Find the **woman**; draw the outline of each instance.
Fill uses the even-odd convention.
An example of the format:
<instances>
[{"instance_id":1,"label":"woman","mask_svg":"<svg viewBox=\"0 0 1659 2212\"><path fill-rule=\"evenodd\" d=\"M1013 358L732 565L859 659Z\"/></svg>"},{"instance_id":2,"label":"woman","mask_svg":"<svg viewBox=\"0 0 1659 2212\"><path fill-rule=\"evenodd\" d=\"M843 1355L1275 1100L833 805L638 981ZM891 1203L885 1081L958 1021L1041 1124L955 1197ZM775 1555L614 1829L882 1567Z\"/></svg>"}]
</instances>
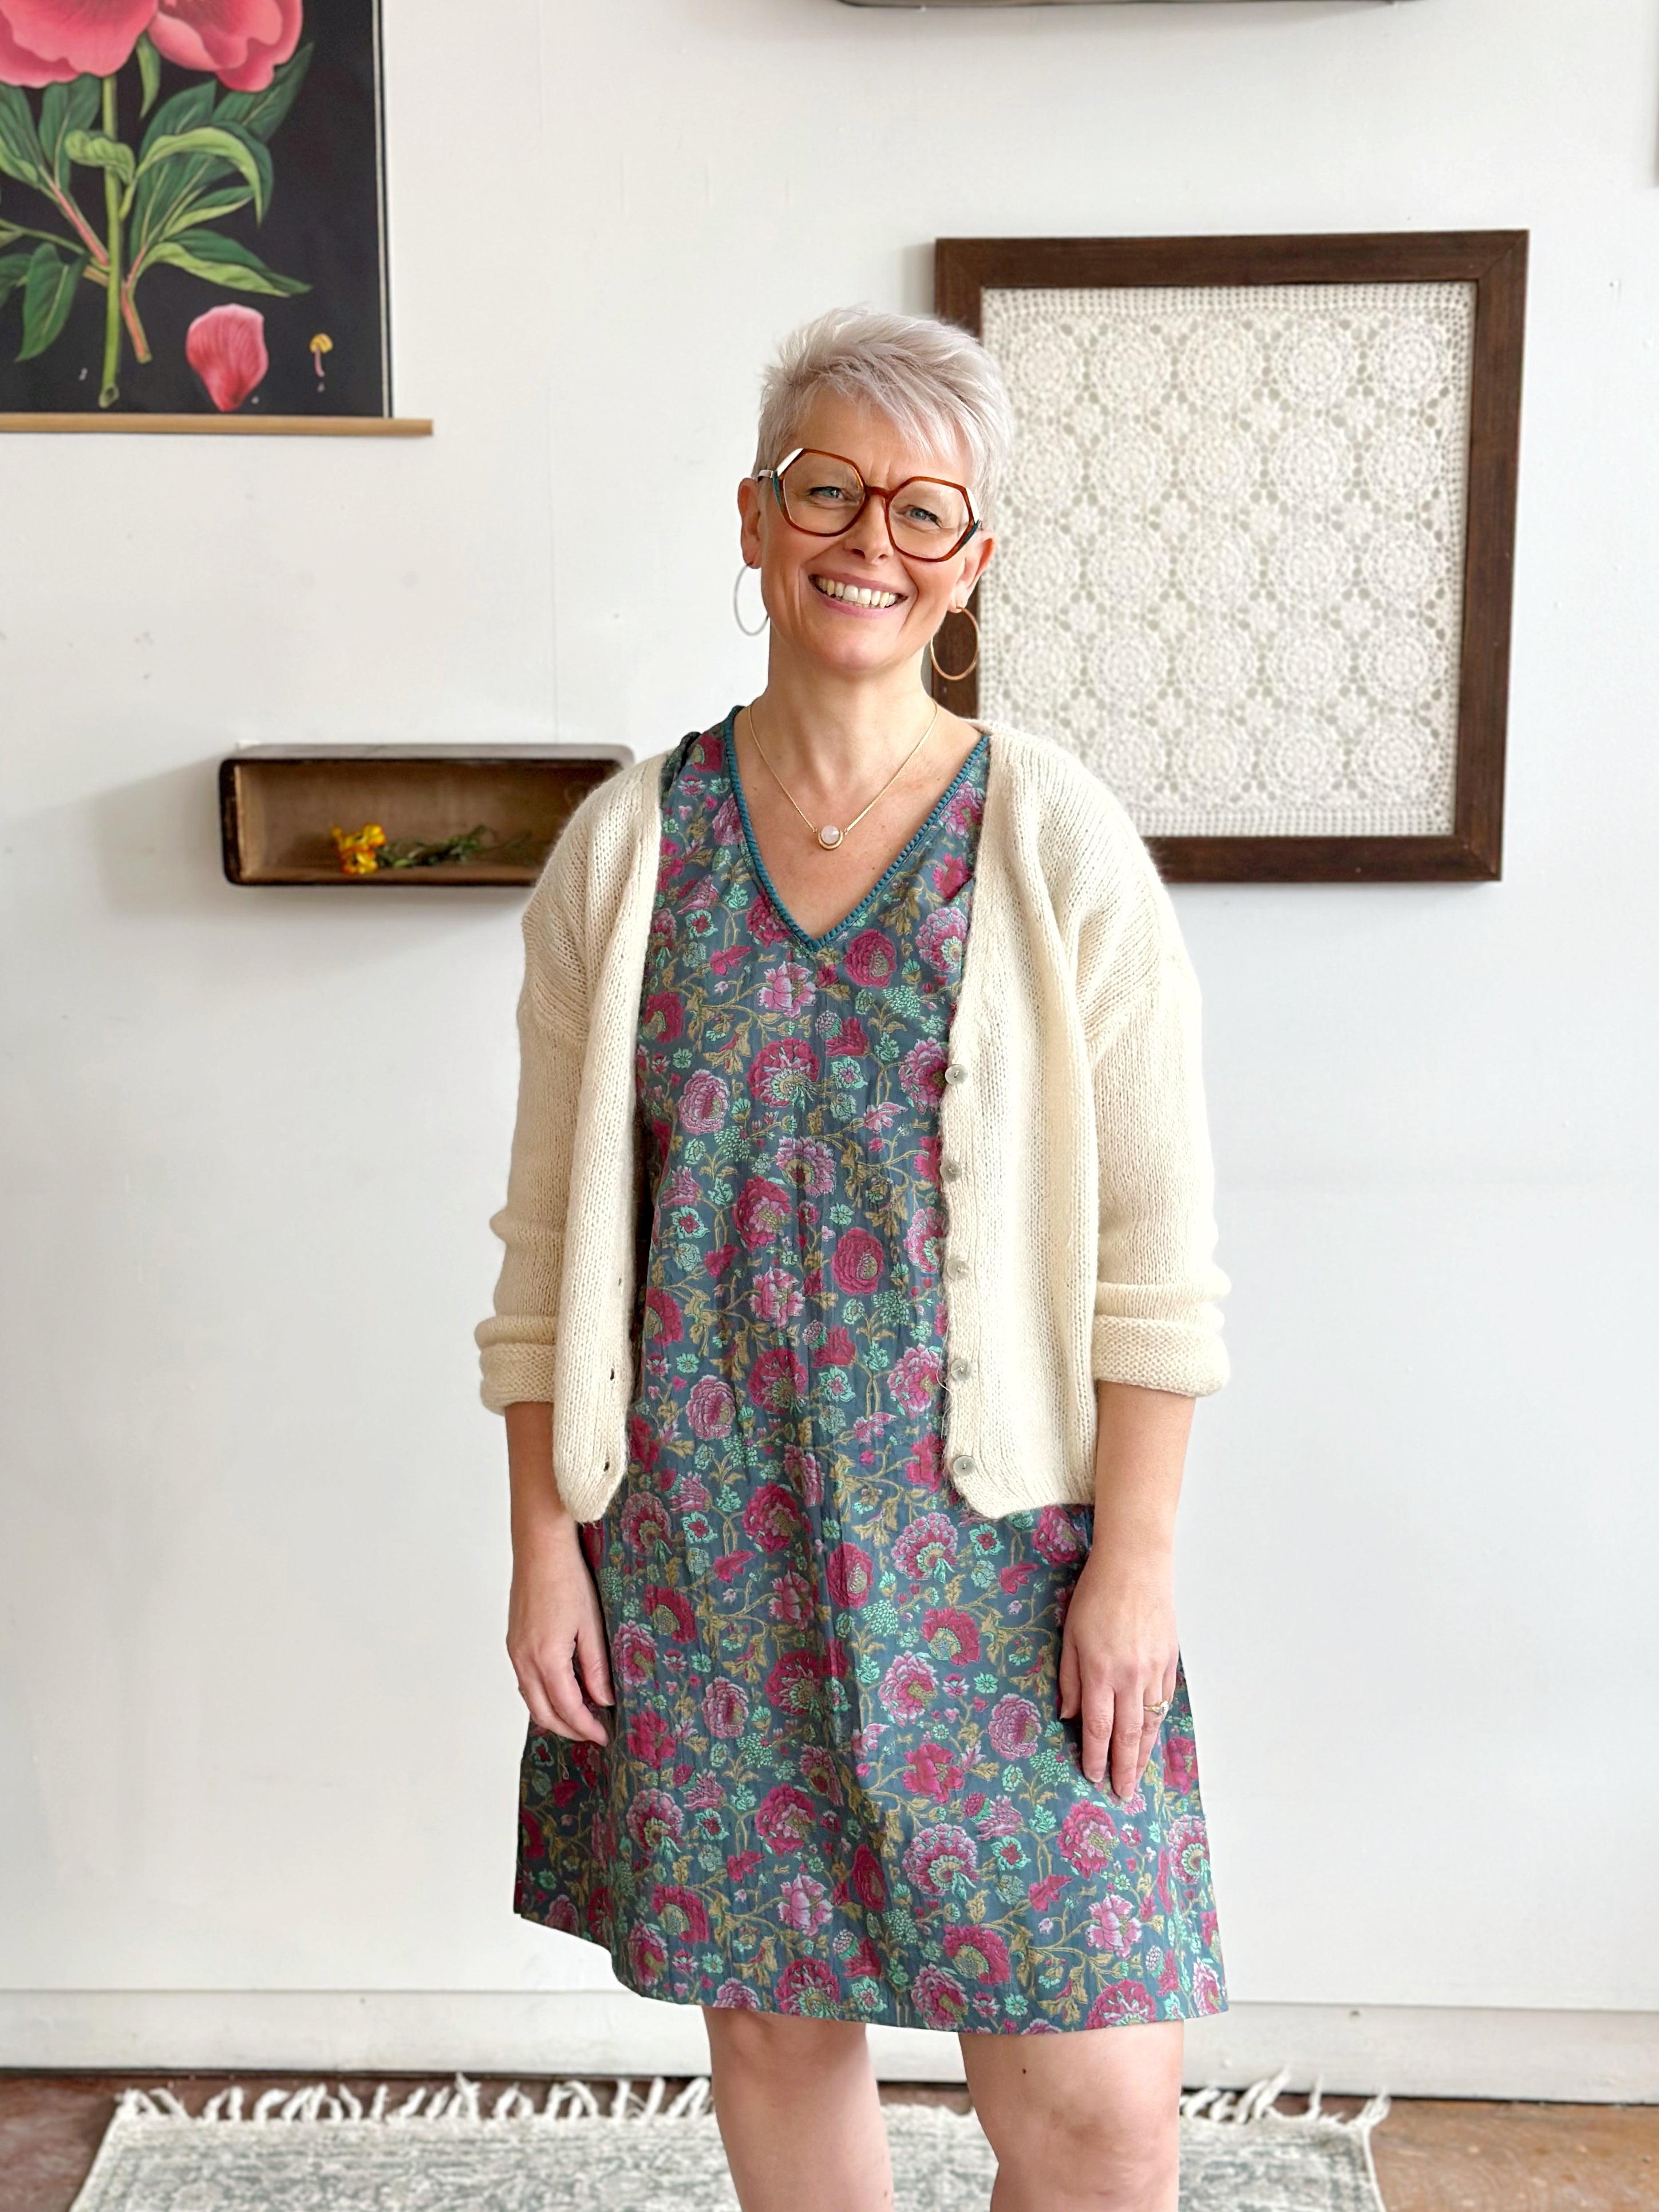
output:
<instances>
[{"instance_id":1,"label":"woman","mask_svg":"<svg viewBox=\"0 0 1659 2212\"><path fill-rule=\"evenodd\" d=\"M719 2124L744 2212L868 2212L893 2200L865 2021L959 2029L973 2102L1001 2162L996 2208L1174 2208L1183 2020L1224 2006L1191 1721L1172 1616L1172 1528L1193 1399L1224 1381L1194 982L1167 897L1125 816L1080 764L1047 743L941 712L919 681L942 621L965 604L993 551L985 519L1010 436L1006 400L990 357L950 325L863 311L830 314L793 337L766 377L755 471L738 487L742 549L772 623L766 688L748 707L604 786L566 830L526 912L521 1082L495 1316L480 1328L487 1403L506 1414L515 1553L508 1647L529 1711L518 1911L605 1945L629 1986L705 2009Z\"/></svg>"}]
</instances>

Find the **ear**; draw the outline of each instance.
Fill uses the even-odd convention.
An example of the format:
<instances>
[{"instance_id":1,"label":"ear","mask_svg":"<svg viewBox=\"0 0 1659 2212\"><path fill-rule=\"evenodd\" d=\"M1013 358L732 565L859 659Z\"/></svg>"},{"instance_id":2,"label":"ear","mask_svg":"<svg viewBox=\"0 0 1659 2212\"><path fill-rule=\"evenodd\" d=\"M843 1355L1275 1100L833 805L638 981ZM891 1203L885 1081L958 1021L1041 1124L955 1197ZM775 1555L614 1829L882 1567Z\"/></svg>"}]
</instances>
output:
<instances>
[{"instance_id":1,"label":"ear","mask_svg":"<svg viewBox=\"0 0 1659 2212\"><path fill-rule=\"evenodd\" d=\"M960 556L960 565L956 589L953 596L957 604L966 605L990 561L995 547L995 538L983 530L977 533Z\"/></svg>"},{"instance_id":2,"label":"ear","mask_svg":"<svg viewBox=\"0 0 1659 2212\"><path fill-rule=\"evenodd\" d=\"M740 480L737 489L737 504L741 520L740 548L746 565L758 568L761 564L761 527L760 518L765 490L751 475Z\"/></svg>"}]
</instances>

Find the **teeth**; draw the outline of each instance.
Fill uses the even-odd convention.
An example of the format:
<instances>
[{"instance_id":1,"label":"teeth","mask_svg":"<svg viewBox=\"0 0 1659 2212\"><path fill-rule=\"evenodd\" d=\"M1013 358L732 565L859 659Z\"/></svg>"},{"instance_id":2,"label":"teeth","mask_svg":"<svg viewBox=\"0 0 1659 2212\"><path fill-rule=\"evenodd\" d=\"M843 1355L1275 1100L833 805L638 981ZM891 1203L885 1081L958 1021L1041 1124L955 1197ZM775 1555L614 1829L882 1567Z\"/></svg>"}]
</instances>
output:
<instances>
[{"instance_id":1,"label":"teeth","mask_svg":"<svg viewBox=\"0 0 1659 2212\"><path fill-rule=\"evenodd\" d=\"M818 591L825 596L862 606L883 609L898 603L899 595L893 592L844 585L833 580L815 577L811 580Z\"/></svg>"}]
</instances>

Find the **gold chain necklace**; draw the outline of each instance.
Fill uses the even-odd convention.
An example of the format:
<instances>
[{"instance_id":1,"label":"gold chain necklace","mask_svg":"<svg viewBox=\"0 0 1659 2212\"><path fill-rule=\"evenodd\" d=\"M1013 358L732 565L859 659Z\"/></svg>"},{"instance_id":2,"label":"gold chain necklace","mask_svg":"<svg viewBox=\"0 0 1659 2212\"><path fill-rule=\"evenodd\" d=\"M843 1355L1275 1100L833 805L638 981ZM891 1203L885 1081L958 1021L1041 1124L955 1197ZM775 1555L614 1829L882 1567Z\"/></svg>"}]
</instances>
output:
<instances>
[{"instance_id":1,"label":"gold chain necklace","mask_svg":"<svg viewBox=\"0 0 1659 2212\"><path fill-rule=\"evenodd\" d=\"M762 761L784 796L812 833L821 849L836 850L880 801L926 743L938 719L941 706L936 701L928 724L916 743L865 807L842 828L833 824L815 825L782 781L760 742L753 703L747 708L751 738Z\"/></svg>"}]
</instances>

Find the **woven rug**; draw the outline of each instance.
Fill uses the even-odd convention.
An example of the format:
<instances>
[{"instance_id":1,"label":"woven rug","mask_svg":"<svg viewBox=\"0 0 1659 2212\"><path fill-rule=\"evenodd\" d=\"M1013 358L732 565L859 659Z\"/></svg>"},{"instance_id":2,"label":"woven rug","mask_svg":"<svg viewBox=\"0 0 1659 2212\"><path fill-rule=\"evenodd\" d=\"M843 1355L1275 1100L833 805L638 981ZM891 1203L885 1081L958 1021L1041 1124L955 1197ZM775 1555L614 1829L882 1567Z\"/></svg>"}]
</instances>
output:
<instances>
[{"instance_id":1,"label":"woven rug","mask_svg":"<svg viewBox=\"0 0 1659 2212\"><path fill-rule=\"evenodd\" d=\"M553 2084L541 2106L516 2087L481 2100L476 2086L458 2076L454 2087L391 2104L384 2085L366 2108L344 2087L268 2092L250 2105L240 2088L224 2091L193 2119L167 2091L124 2093L73 2212L737 2212L704 2078L669 2100L659 2076L641 2094L631 2081ZM1289 2118L1273 2110L1282 2079L1235 2094L1201 2089L1182 2099L1180 2212L1381 2212L1368 2140L1388 2101L1377 2097L1350 2123L1311 2113ZM984 2212L995 2178L995 2157L976 2119L935 2106L884 2105L895 2177L895 2212Z\"/></svg>"}]
</instances>

